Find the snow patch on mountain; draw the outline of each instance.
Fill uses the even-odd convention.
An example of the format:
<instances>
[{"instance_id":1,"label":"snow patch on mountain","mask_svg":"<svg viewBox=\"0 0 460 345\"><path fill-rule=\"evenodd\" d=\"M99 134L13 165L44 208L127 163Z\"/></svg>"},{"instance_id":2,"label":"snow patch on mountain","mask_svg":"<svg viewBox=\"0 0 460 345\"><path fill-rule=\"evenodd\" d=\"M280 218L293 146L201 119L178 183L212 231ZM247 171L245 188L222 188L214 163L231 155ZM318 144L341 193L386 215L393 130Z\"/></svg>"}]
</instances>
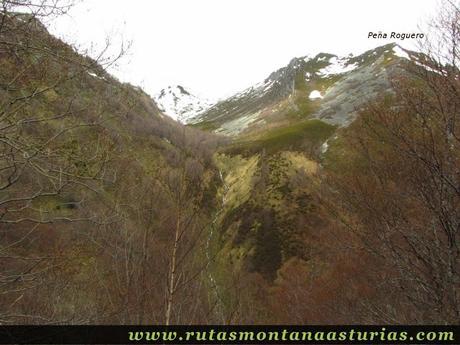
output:
<instances>
[{"instance_id":1,"label":"snow patch on mountain","mask_svg":"<svg viewBox=\"0 0 460 345\"><path fill-rule=\"evenodd\" d=\"M396 44L393 48L393 51L395 55L402 58L411 59L408 53L407 52L397 45Z\"/></svg>"},{"instance_id":2,"label":"snow patch on mountain","mask_svg":"<svg viewBox=\"0 0 460 345\"><path fill-rule=\"evenodd\" d=\"M335 56L329 59L329 65L319 70L318 73L323 76L326 76L346 73L351 71L360 66L354 63L348 63L348 59L346 58L339 58Z\"/></svg>"},{"instance_id":3,"label":"snow patch on mountain","mask_svg":"<svg viewBox=\"0 0 460 345\"><path fill-rule=\"evenodd\" d=\"M187 124L190 119L210 108L214 104L210 100L199 97L192 93L191 91L180 85L170 86L161 90L158 94L154 96L154 99L161 111L175 120L182 123Z\"/></svg>"},{"instance_id":4,"label":"snow patch on mountain","mask_svg":"<svg viewBox=\"0 0 460 345\"><path fill-rule=\"evenodd\" d=\"M323 98L323 97L319 91L317 90L313 90L309 95L309 99L313 100L315 99L319 99Z\"/></svg>"}]
</instances>

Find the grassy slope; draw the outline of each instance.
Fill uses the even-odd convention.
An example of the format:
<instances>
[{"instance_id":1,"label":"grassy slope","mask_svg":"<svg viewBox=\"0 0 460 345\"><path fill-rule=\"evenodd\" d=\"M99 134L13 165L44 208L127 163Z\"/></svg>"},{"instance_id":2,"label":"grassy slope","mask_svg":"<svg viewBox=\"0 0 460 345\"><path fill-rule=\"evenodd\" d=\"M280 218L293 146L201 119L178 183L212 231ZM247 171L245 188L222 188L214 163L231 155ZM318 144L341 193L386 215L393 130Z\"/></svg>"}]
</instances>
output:
<instances>
[{"instance_id":1,"label":"grassy slope","mask_svg":"<svg viewBox=\"0 0 460 345\"><path fill-rule=\"evenodd\" d=\"M317 103L307 97L314 88L323 91L334 81L320 78L309 83L304 80L304 69L297 74L295 95L267 108L266 113L275 116L267 128L246 132L238 137L216 157L216 164L224 175L226 185L224 210L220 216L220 233L215 235L214 242L218 252L216 270L218 279L224 285L229 284L227 271L252 271L262 273L267 279L274 279L278 268L291 257L299 257L307 260L312 252L309 242L311 227L321 221L315 210L316 206L311 196L318 165L311 157L316 157L320 146L334 133L336 128L319 120L308 118L317 109ZM216 126L211 120L195 125L204 128L214 130ZM295 225L301 222L307 223L305 228L300 229ZM317 69L325 66L308 65L307 69ZM293 180L300 180L298 185Z\"/></svg>"},{"instance_id":2,"label":"grassy slope","mask_svg":"<svg viewBox=\"0 0 460 345\"><path fill-rule=\"evenodd\" d=\"M221 279L225 281L226 271L242 269L261 273L271 280L283 262L294 256L307 260L310 256L312 249L308 243L314 227L321 221L314 201L311 196L318 167L317 163L310 159L300 152L283 150L271 155L259 154L245 158L239 155L221 154L217 156L217 163L224 175L227 186L224 210L220 218L220 234L217 240L219 250L218 261L222 270ZM300 223L304 224L300 228L295 225Z\"/></svg>"},{"instance_id":3,"label":"grassy slope","mask_svg":"<svg viewBox=\"0 0 460 345\"><path fill-rule=\"evenodd\" d=\"M326 140L331 136L336 128L319 120L306 120L284 127L276 128L254 137L247 136L235 141L235 143L229 148L227 152L233 154L241 153L248 154L253 154L264 150L268 153L275 153L279 151L293 149L301 149L308 146L310 148L317 148Z\"/></svg>"}]
</instances>

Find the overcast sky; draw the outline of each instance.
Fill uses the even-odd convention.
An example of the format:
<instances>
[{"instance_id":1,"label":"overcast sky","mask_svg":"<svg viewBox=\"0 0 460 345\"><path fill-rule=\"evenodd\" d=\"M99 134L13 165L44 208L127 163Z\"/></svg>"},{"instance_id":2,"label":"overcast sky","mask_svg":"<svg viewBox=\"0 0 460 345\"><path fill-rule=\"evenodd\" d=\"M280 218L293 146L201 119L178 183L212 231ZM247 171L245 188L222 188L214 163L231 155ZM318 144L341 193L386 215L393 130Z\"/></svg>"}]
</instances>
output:
<instances>
[{"instance_id":1,"label":"overcast sky","mask_svg":"<svg viewBox=\"0 0 460 345\"><path fill-rule=\"evenodd\" d=\"M366 50L393 41L368 39L368 32L421 32L417 27L435 12L439 0L388 0L380 1L358 0L180 0L84 0L73 8L69 15L61 18L51 27L52 32L68 42L87 47L93 42L98 48L109 35L116 43L121 40L132 41L130 52L112 72L120 79L139 86L152 95L167 85L182 84L202 96L214 99L228 96L263 79L274 70L285 65L294 57L326 52L342 55L357 54ZM402 46L411 47L411 41L402 41Z\"/></svg>"}]
</instances>

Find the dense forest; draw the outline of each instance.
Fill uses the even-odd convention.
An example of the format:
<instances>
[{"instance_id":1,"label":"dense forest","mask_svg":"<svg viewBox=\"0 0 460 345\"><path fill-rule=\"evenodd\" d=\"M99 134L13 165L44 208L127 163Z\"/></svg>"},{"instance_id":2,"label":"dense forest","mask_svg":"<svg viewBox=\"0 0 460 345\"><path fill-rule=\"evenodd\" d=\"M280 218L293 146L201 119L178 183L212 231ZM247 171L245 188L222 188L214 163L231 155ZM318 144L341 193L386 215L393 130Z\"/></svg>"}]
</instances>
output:
<instances>
[{"instance_id":1,"label":"dense forest","mask_svg":"<svg viewBox=\"0 0 460 345\"><path fill-rule=\"evenodd\" d=\"M433 32L429 40L421 42L423 65L406 62L399 73L391 74L391 92L384 92L361 108L355 120L347 126L335 126L317 119L298 120L297 113L253 136L232 137L212 132L208 122L186 127L163 114L150 96L138 87L119 81L106 70L125 53L108 56L108 47L92 57L49 34L46 25L69 10L70 3L59 1L1 0L0 19L0 324L383 324L458 324L460 317L460 8L448 1L430 25ZM304 104L296 109L303 112L310 104ZM321 150L327 140L328 151Z\"/></svg>"}]
</instances>

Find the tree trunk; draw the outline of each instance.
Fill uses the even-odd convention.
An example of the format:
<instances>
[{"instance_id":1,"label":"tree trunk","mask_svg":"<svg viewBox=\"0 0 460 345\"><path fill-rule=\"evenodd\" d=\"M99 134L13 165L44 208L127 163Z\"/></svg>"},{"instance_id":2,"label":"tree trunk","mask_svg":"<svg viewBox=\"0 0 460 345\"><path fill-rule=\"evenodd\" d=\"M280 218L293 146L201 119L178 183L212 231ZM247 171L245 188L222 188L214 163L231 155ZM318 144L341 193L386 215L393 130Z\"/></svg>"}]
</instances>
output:
<instances>
[{"instance_id":1,"label":"tree trunk","mask_svg":"<svg viewBox=\"0 0 460 345\"><path fill-rule=\"evenodd\" d=\"M171 318L171 311L173 303L174 296L175 290L175 282L176 260L179 241L180 227L180 216L178 216L176 223L175 234L175 238L171 258L171 262L169 278L169 283L167 291L168 293L166 310L165 317L165 324L170 326Z\"/></svg>"}]
</instances>

